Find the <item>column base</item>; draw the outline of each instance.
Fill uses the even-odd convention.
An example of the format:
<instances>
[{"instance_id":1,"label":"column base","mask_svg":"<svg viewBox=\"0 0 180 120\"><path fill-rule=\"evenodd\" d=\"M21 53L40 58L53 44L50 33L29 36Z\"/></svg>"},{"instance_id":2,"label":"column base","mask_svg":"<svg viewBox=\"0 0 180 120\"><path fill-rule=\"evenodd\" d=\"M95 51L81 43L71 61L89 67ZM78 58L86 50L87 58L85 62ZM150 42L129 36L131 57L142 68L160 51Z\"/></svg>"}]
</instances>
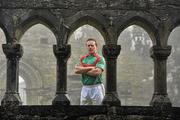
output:
<instances>
[{"instance_id":1,"label":"column base","mask_svg":"<svg viewBox=\"0 0 180 120\"><path fill-rule=\"evenodd\" d=\"M56 94L56 95L53 101L52 102L53 105L70 105L70 102L68 94Z\"/></svg>"},{"instance_id":2,"label":"column base","mask_svg":"<svg viewBox=\"0 0 180 120\"><path fill-rule=\"evenodd\" d=\"M22 105L21 97L20 99L19 93L5 93L5 94L1 102L1 105L4 106L11 106L18 105Z\"/></svg>"},{"instance_id":3,"label":"column base","mask_svg":"<svg viewBox=\"0 0 180 120\"><path fill-rule=\"evenodd\" d=\"M121 103L118 97L117 93L111 92L113 93L106 93L104 98L102 102L102 104L106 105L111 106L121 105Z\"/></svg>"},{"instance_id":4,"label":"column base","mask_svg":"<svg viewBox=\"0 0 180 120\"><path fill-rule=\"evenodd\" d=\"M166 95L154 94L150 103L151 106L158 107L164 107L162 106L167 107L171 107L172 105L172 104L167 94Z\"/></svg>"}]
</instances>

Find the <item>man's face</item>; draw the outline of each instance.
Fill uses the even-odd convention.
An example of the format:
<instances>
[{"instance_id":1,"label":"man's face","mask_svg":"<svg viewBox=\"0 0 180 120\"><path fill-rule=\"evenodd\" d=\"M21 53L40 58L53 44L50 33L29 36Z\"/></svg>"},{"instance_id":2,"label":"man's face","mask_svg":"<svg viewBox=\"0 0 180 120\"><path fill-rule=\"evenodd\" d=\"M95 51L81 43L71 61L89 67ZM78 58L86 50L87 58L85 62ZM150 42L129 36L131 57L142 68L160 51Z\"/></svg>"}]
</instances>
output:
<instances>
[{"instance_id":1,"label":"man's face","mask_svg":"<svg viewBox=\"0 0 180 120\"><path fill-rule=\"evenodd\" d=\"M86 46L87 49L90 54L94 53L95 51L96 53L97 47L95 43L95 41L87 41Z\"/></svg>"}]
</instances>

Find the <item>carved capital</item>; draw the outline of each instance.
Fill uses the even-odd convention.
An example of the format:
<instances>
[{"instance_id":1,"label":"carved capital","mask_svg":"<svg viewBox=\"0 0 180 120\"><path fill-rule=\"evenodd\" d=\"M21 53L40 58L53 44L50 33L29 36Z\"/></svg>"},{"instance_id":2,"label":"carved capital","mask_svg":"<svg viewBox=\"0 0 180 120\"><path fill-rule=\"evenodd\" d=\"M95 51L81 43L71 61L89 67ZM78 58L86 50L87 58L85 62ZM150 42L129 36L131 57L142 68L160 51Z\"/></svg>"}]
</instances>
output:
<instances>
[{"instance_id":1,"label":"carved capital","mask_svg":"<svg viewBox=\"0 0 180 120\"><path fill-rule=\"evenodd\" d=\"M60 60L67 61L71 54L71 46L70 45L66 45L62 46L53 45L53 51L57 59Z\"/></svg>"},{"instance_id":2,"label":"carved capital","mask_svg":"<svg viewBox=\"0 0 180 120\"><path fill-rule=\"evenodd\" d=\"M169 46L168 46L164 48L157 46L153 46L150 50L150 55L153 59L162 60L166 60L170 54L171 52L171 48L173 47Z\"/></svg>"},{"instance_id":3,"label":"carved capital","mask_svg":"<svg viewBox=\"0 0 180 120\"><path fill-rule=\"evenodd\" d=\"M102 53L106 60L107 59L117 59L118 55L120 54L121 46L120 45L110 44L108 45L103 45L103 49Z\"/></svg>"},{"instance_id":4,"label":"carved capital","mask_svg":"<svg viewBox=\"0 0 180 120\"><path fill-rule=\"evenodd\" d=\"M19 44L3 44L2 46L4 54L6 55L6 58L11 59L18 59L22 57L23 53L23 47Z\"/></svg>"}]
</instances>

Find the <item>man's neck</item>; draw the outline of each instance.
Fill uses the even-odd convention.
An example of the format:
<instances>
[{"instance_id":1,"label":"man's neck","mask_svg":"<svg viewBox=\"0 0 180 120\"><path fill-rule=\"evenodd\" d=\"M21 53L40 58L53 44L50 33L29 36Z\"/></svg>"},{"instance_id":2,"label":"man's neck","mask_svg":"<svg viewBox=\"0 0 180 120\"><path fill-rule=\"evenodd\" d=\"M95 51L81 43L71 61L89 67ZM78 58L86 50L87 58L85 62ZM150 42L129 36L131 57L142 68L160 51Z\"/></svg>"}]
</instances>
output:
<instances>
[{"instance_id":1,"label":"man's neck","mask_svg":"<svg viewBox=\"0 0 180 120\"><path fill-rule=\"evenodd\" d=\"M92 53L90 52L87 54L92 54L90 55L95 54L97 53L97 52L96 51Z\"/></svg>"}]
</instances>

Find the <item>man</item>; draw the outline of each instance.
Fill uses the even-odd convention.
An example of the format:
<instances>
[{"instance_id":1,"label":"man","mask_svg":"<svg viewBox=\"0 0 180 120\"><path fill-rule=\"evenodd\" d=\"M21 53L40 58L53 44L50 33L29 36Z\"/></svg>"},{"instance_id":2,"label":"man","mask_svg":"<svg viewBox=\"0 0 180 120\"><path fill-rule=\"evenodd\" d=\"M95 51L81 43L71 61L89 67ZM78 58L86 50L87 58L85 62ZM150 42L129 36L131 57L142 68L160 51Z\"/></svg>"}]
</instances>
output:
<instances>
[{"instance_id":1,"label":"man","mask_svg":"<svg viewBox=\"0 0 180 120\"><path fill-rule=\"evenodd\" d=\"M86 42L86 46L88 53L87 55L81 57L78 65L75 66L75 73L78 74L82 74L82 79L81 79L83 86L81 92L80 105L99 105L101 104L104 97L104 87L102 83L102 73L104 70L105 65L105 61L103 57L97 54L97 43L95 39L89 38Z\"/></svg>"}]
</instances>

